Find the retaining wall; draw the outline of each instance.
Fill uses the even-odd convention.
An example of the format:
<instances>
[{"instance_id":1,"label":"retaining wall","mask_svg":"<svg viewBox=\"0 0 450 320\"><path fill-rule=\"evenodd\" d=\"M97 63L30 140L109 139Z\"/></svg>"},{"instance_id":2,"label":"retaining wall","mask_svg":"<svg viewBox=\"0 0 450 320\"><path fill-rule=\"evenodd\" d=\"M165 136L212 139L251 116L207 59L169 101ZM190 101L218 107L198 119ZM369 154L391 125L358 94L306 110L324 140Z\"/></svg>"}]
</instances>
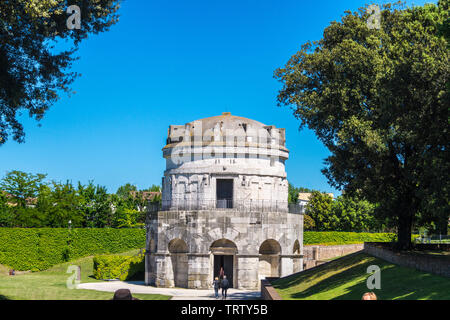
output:
<instances>
[{"instance_id":1,"label":"retaining wall","mask_svg":"<svg viewBox=\"0 0 450 320\"><path fill-rule=\"evenodd\" d=\"M385 245L378 243L372 243L366 242L364 245L364 252L376 257L401 266L408 267L446 277L450 277L450 256L425 254L409 252L397 252L392 250ZM443 252L448 250L442 248Z\"/></svg>"}]
</instances>

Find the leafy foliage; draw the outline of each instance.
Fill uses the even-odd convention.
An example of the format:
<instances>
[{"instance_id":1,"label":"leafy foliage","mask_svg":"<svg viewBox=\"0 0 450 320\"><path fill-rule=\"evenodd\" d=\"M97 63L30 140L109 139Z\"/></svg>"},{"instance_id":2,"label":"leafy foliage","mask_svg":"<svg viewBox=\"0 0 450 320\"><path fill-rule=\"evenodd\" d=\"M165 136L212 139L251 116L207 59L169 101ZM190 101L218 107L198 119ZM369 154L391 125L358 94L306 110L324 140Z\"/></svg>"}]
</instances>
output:
<instances>
[{"instance_id":1,"label":"leafy foliage","mask_svg":"<svg viewBox=\"0 0 450 320\"><path fill-rule=\"evenodd\" d=\"M337 218L332 215L332 208L333 200L328 194L322 193L318 191L314 191L311 196L306 206L305 214L309 216L313 219L315 223L315 227L317 231L332 230L332 225L336 222Z\"/></svg>"},{"instance_id":2,"label":"leafy foliage","mask_svg":"<svg viewBox=\"0 0 450 320\"><path fill-rule=\"evenodd\" d=\"M98 254L123 252L132 249L145 247L145 229L115 229L107 228L103 229L93 228L85 228L68 230L67 228L0 228L0 263L11 267L17 270L45 270L53 265L81 257Z\"/></svg>"},{"instance_id":3,"label":"leafy foliage","mask_svg":"<svg viewBox=\"0 0 450 320\"><path fill-rule=\"evenodd\" d=\"M306 213L314 222L314 230L319 231L344 231L363 232L381 230L387 229L385 222L376 215L376 205L372 204L366 200L361 200L355 197L351 197L347 195L339 196L334 202L328 194L322 193L314 191L306 207ZM310 230L305 227L306 230Z\"/></svg>"},{"instance_id":4,"label":"leafy foliage","mask_svg":"<svg viewBox=\"0 0 450 320\"><path fill-rule=\"evenodd\" d=\"M311 189L306 188L302 187L296 187L289 183L288 186L288 202L291 203L297 203L298 201L298 197L299 193L310 193L314 191Z\"/></svg>"},{"instance_id":5,"label":"leafy foliage","mask_svg":"<svg viewBox=\"0 0 450 320\"><path fill-rule=\"evenodd\" d=\"M40 174L36 175L19 171L8 172L0 182L0 227L68 227L71 220L71 227L88 227L92 228L113 227L117 228L142 227L145 221L146 209L149 200L145 197L143 191L138 191L136 187L128 184L118 189L119 194L109 194L104 186L96 185L91 181L85 186L79 182L77 188L69 181L62 183L54 181L49 183L42 180L47 176ZM155 202L161 201L160 196L156 196L150 201ZM137 191L135 195L131 194L131 191Z\"/></svg>"},{"instance_id":6,"label":"leafy foliage","mask_svg":"<svg viewBox=\"0 0 450 320\"><path fill-rule=\"evenodd\" d=\"M396 239L396 235L393 233L368 233L346 232L320 232L308 231L303 234L303 241L304 245L322 244L323 245L339 245L360 243L369 242L391 242Z\"/></svg>"},{"instance_id":7,"label":"leafy foliage","mask_svg":"<svg viewBox=\"0 0 450 320\"><path fill-rule=\"evenodd\" d=\"M448 115L450 100L448 81L450 70L448 43L439 30L449 18L448 1L439 1L438 5L428 4L422 7L405 8L401 5L385 5L381 13L381 29L369 29L367 24L368 14L365 7L356 12L347 11L340 22L333 22L325 29L321 40L304 44L299 52L292 57L284 67L277 70L274 75L284 84L278 98L280 104L292 105L295 117L301 120L301 127L309 127L331 152L323 171L332 186L345 190L347 194L361 196L379 206L378 213L390 219L398 228L398 248L409 248L412 225L418 214L422 213L426 220L440 219L442 214L444 219L449 217L448 199L450 163L448 152L450 137ZM434 210L427 207L431 201L447 210Z\"/></svg>"},{"instance_id":8,"label":"leafy foliage","mask_svg":"<svg viewBox=\"0 0 450 320\"><path fill-rule=\"evenodd\" d=\"M46 175L42 174L29 174L16 170L12 170L14 171L7 172L4 178L0 182L0 189L1 189L12 197L12 201L18 206L24 208L27 204L28 199L36 197Z\"/></svg>"},{"instance_id":9,"label":"leafy foliage","mask_svg":"<svg viewBox=\"0 0 450 320\"><path fill-rule=\"evenodd\" d=\"M15 141L24 142L24 134L23 127L17 118L22 110L28 112L29 116L38 120L42 119L49 107L58 100L60 91L69 93L71 84L79 74L68 71L76 59L75 54L81 41L90 35L106 31L118 21L117 13L119 6L117 0L15 0L15 1L0 1L0 145L6 142L11 133ZM81 10L81 29L69 30L66 23L68 16L66 10L71 5L78 5ZM71 48L57 53L54 46L63 40L71 42Z\"/></svg>"},{"instance_id":10,"label":"leafy foliage","mask_svg":"<svg viewBox=\"0 0 450 320\"><path fill-rule=\"evenodd\" d=\"M118 279L123 281L128 280L136 274L140 272L144 272L145 263L144 254L141 254L137 256L105 255L95 256L93 259L94 265L93 272L95 279Z\"/></svg>"},{"instance_id":11,"label":"leafy foliage","mask_svg":"<svg viewBox=\"0 0 450 320\"><path fill-rule=\"evenodd\" d=\"M315 221L308 215L306 214L303 216L304 218L303 226L304 230L314 230L316 225L315 226Z\"/></svg>"}]
</instances>

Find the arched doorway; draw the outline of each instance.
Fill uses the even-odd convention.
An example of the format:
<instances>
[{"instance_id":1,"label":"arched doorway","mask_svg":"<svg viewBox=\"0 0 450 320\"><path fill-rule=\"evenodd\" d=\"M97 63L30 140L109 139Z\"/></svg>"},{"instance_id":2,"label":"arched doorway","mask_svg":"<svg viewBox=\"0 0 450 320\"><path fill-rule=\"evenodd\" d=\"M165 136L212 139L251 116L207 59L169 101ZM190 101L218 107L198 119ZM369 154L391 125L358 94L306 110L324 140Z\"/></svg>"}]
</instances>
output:
<instances>
[{"instance_id":1,"label":"arched doorway","mask_svg":"<svg viewBox=\"0 0 450 320\"><path fill-rule=\"evenodd\" d=\"M220 239L215 241L211 244L210 249L212 256L212 278L218 277L220 273L221 268L223 267L224 273L229 281L231 287L237 287L236 270L236 259L237 247L234 242L227 239Z\"/></svg>"},{"instance_id":2,"label":"arched doorway","mask_svg":"<svg viewBox=\"0 0 450 320\"><path fill-rule=\"evenodd\" d=\"M267 277L280 277L280 259L281 247L277 240L272 239L268 239L263 242L260 247L259 252L260 256L259 257L259 264L258 271L260 280Z\"/></svg>"},{"instance_id":3,"label":"arched doorway","mask_svg":"<svg viewBox=\"0 0 450 320\"><path fill-rule=\"evenodd\" d=\"M171 261L172 265L173 277L174 285L175 287L188 288L188 259L187 255L188 249L186 242L181 239L177 238L170 241L168 247L170 254Z\"/></svg>"}]
</instances>

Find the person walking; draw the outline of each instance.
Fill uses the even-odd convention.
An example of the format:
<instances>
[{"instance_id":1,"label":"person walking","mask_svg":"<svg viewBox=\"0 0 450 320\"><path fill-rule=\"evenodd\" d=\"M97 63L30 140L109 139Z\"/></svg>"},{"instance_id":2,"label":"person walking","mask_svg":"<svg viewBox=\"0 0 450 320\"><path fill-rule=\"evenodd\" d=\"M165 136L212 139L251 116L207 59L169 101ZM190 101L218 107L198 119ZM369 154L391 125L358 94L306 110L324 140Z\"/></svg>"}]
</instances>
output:
<instances>
[{"instance_id":1,"label":"person walking","mask_svg":"<svg viewBox=\"0 0 450 320\"><path fill-rule=\"evenodd\" d=\"M221 282L222 294L222 300L226 300L227 295L227 291L229 287L229 282L225 274Z\"/></svg>"},{"instance_id":2,"label":"person walking","mask_svg":"<svg viewBox=\"0 0 450 320\"><path fill-rule=\"evenodd\" d=\"M215 294L215 298L218 299L219 297L219 292L220 284L219 277L215 277L214 282L213 280L213 285Z\"/></svg>"},{"instance_id":3,"label":"person walking","mask_svg":"<svg viewBox=\"0 0 450 320\"><path fill-rule=\"evenodd\" d=\"M222 280L224 276L224 271L223 267L221 267L219 273L219 278L222 282Z\"/></svg>"}]
</instances>

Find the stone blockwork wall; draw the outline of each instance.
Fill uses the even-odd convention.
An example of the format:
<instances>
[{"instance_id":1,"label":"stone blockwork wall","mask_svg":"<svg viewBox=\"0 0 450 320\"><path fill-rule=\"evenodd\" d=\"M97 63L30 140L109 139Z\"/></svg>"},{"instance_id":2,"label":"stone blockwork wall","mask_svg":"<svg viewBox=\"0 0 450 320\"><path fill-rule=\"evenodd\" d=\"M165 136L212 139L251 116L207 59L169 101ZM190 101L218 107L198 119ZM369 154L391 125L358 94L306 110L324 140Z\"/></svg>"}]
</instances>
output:
<instances>
[{"instance_id":1,"label":"stone blockwork wall","mask_svg":"<svg viewBox=\"0 0 450 320\"><path fill-rule=\"evenodd\" d=\"M252 170L235 159L216 159L216 162L222 163L235 162L226 168L231 173L225 174L223 165L218 168L220 174L212 174L212 165L201 168L196 167L190 171L194 173L187 173L185 169L182 173L173 173L177 171L171 170L172 174L166 174L163 180L163 199L164 205L171 200L175 206L178 203L199 203L207 206L212 204L215 205L217 179L233 179L233 195L232 199L241 204L251 205L250 201L254 201L256 206L260 201L264 201L268 204L275 205L283 205L287 208L287 203L288 183L286 177L273 175L273 176L268 175L248 174ZM243 163L247 159L240 159Z\"/></svg>"},{"instance_id":2,"label":"stone blockwork wall","mask_svg":"<svg viewBox=\"0 0 450 320\"><path fill-rule=\"evenodd\" d=\"M324 260L333 258L345 255L359 251L364 249L364 244L359 244L337 245L328 246L314 245L308 245L304 246L304 260Z\"/></svg>"},{"instance_id":3,"label":"stone blockwork wall","mask_svg":"<svg viewBox=\"0 0 450 320\"><path fill-rule=\"evenodd\" d=\"M278 275L272 273L270 276L285 276L302 270L303 264L303 215L283 212L242 212L235 210L217 210L181 211L162 211L150 214L147 233L146 280L147 284L154 284L158 286L167 287L179 286L176 279L185 279L184 276L174 276L178 273L187 273L188 288L210 288L213 279L214 255L210 246L217 240L226 241L228 247L220 249L228 252L218 254L229 254L234 256L233 277L234 288L255 289L259 288L261 278L260 269L260 264L277 258L278 266ZM186 250L182 250L180 245L176 245L176 263L171 248L176 238L186 245ZM262 244L265 250L270 250L260 255ZM179 256L185 254L187 259Z\"/></svg>"},{"instance_id":4,"label":"stone blockwork wall","mask_svg":"<svg viewBox=\"0 0 450 320\"><path fill-rule=\"evenodd\" d=\"M416 253L405 253L395 252L385 247L385 245L377 243L364 243L364 252L376 257L401 266L412 268L446 277L450 277L450 261L448 256L438 256Z\"/></svg>"}]
</instances>

